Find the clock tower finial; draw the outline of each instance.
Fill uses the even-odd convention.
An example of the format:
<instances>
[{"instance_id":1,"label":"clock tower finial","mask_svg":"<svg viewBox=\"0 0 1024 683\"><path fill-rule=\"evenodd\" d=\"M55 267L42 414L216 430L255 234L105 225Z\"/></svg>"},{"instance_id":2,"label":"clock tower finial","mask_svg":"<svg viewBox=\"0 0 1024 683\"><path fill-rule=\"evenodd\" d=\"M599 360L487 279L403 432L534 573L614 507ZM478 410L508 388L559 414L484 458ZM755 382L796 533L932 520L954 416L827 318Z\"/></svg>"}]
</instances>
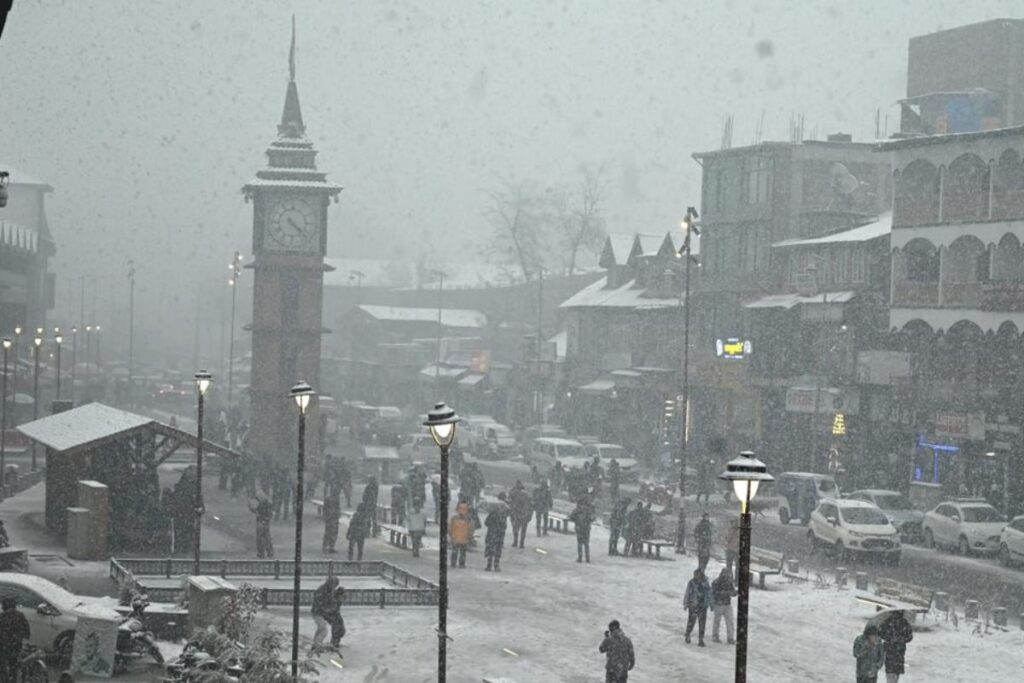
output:
<instances>
[{"instance_id":1,"label":"clock tower finial","mask_svg":"<svg viewBox=\"0 0 1024 683\"><path fill-rule=\"evenodd\" d=\"M281 122L278 127L279 136L285 138L302 139L305 132L295 77L295 59L296 41L295 18L293 14L292 21L292 31L289 55L289 79Z\"/></svg>"}]
</instances>

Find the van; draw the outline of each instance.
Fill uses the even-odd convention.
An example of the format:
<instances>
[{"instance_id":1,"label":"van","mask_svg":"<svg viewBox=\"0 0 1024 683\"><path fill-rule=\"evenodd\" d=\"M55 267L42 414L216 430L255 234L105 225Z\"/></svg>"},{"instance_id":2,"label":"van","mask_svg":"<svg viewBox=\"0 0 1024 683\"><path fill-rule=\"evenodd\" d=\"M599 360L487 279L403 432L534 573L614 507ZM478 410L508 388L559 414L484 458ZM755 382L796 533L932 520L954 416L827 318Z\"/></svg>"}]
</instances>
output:
<instances>
[{"instance_id":1,"label":"van","mask_svg":"<svg viewBox=\"0 0 1024 683\"><path fill-rule=\"evenodd\" d=\"M793 519L797 519L805 526L809 523L811 514L823 498L839 498L841 494L834 477L830 475L805 472L784 472L776 478L775 487L780 500L778 512L781 524L786 525Z\"/></svg>"},{"instance_id":2,"label":"van","mask_svg":"<svg viewBox=\"0 0 1024 683\"><path fill-rule=\"evenodd\" d=\"M582 458L586 456L583 445L572 439L552 437L541 437L533 440L528 455L529 463L538 467L550 469L557 462L567 458Z\"/></svg>"}]
</instances>

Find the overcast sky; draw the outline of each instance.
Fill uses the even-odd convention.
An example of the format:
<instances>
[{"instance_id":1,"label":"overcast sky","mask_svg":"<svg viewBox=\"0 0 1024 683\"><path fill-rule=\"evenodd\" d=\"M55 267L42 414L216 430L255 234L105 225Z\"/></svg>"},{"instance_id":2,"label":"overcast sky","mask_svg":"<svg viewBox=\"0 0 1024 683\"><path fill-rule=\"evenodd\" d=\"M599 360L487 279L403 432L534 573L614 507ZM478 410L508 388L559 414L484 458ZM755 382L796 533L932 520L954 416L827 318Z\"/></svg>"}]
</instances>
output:
<instances>
[{"instance_id":1,"label":"overcast sky","mask_svg":"<svg viewBox=\"0 0 1024 683\"><path fill-rule=\"evenodd\" d=\"M765 139L787 139L791 113L804 113L808 135L844 131L861 140L874 135L876 109L888 114L890 133L898 127L896 102L905 89L907 40L911 36L992 18L1024 16L1020 0L829 2L664 1L444 0L16 0L0 45L0 160L53 184L48 213L60 252L55 265L62 300L82 274L106 271L110 287L121 285L127 259L146 264L139 274L140 297L194 303L194 277L222 286L231 251L251 249L251 206L244 203L239 189L265 162L263 152L276 133L286 85L290 14L298 14L298 86L308 134L320 151L319 166L346 189L330 212L329 254L371 256L430 249L430 242L447 239L452 252L466 254L486 239L482 194L502 176L554 185L572 182L580 163L608 162L613 182L607 209L612 232L661 231L675 225L687 205L699 202L700 171L690 154L719 147L724 117L735 115L734 145L749 144L763 110Z\"/></svg>"}]
</instances>

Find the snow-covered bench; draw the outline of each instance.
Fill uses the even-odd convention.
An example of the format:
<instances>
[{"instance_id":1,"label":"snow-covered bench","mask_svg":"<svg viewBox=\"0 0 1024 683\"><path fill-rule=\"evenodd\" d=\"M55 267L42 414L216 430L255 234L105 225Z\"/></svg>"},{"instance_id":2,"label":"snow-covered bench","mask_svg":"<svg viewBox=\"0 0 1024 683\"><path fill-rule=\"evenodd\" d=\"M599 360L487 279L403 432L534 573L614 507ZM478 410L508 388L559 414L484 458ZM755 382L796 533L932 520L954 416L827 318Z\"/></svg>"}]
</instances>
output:
<instances>
[{"instance_id":1,"label":"snow-covered bench","mask_svg":"<svg viewBox=\"0 0 1024 683\"><path fill-rule=\"evenodd\" d=\"M675 548L675 542L664 539L644 539L640 541L641 546L648 556L660 559L660 551L662 547L666 547Z\"/></svg>"},{"instance_id":2,"label":"snow-covered bench","mask_svg":"<svg viewBox=\"0 0 1024 683\"><path fill-rule=\"evenodd\" d=\"M389 523L380 524L381 529L387 532L389 536L389 543L399 548L411 550L411 536L407 528Z\"/></svg>"},{"instance_id":3,"label":"snow-covered bench","mask_svg":"<svg viewBox=\"0 0 1024 683\"><path fill-rule=\"evenodd\" d=\"M885 578L876 578L875 583L875 590L873 594L867 593L860 593L855 596L858 601L875 606L877 610L888 609L900 609L912 612L926 613L930 610L934 593L932 589L925 587Z\"/></svg>"},{"instance_id":4,"label":"snow-covered bench","mask_svg":"<svg viewBox=\"0 0 1024 683\"><path fill-rule=\"evenodd\" d=\"M758 587L765 590L765 580L767 575L781 575L784 565L784 554L779 552L763 549L762 548L752 547L750 551L750 573L758 575Z\"/></svg>"},{"instance_id":5,"label":"snow-covered bench","mask_svg":"<svg viewBox=\"0 0 1024 683\"><path fill-rule=\"evenodd\" d=\"M548 513L547 522L547 528L564 533L570 533L575 531L575 526L573 521L565 514L552 511Z\"/></svg>"}]
</instances>

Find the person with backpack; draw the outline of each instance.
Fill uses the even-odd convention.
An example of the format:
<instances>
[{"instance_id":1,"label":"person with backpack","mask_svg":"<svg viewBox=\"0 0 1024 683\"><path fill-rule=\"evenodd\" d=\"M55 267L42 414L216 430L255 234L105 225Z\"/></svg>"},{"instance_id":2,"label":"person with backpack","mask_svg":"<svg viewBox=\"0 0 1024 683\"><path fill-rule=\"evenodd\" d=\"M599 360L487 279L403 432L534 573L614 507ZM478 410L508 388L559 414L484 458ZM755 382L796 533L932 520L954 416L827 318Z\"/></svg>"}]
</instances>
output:
<instances>
[{"instance_id":1,"label":"person with backpack","mask_svg":"<svg viewBox=\"0 0 1024 683\"><path fill-rule=\"evenodd\" d=\"M731 599L737 592L733 583L732 572L729 567L724 567L712 585L713 622L712 637L713 642L720 643L719 632L719 625L723 618L726 625L727 644L734 644L734 629Z\"/></svg>"},{"instance_id":2,"label":"person with backpack","mask_svg":"<svg viewBox=\"0 0 1024 683\"><path fill-rule=\"evenodd\" d=\"M367 504L364 502L360 502L357 507L350 520L346 535L348 542L348 560L353 562L353 555L356 554L356 560L361 561L362 559L365 541L370 534L372 525L371 514L367 512Z\"/></svg>"}]
</instances>

